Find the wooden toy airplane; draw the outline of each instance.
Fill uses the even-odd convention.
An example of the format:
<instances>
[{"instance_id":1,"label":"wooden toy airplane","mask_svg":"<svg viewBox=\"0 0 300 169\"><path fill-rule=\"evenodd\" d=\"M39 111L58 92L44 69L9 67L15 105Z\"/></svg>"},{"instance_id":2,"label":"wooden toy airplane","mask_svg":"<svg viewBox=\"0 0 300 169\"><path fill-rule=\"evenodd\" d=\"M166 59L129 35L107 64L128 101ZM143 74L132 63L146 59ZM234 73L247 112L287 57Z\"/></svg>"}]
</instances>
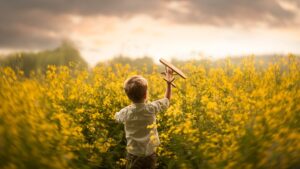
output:
<instances>
[{"instance_id":1,"label":"wooden toy airplane","mask_svg":"<svg viewBox=\"0 0 300 169\"><path fill-rule=\"evenodd\" d=\"M174 73L173 76L174 75L179 75L181 78L186 79L187 77L183 72L172 64L161 58L159 61L165 66L165 72L160 73L164 75L165 75L164 79L165 81L170 82L173 87L177 87L176 86L173 82L174 82L175 78L174 76L173 77L172 79L168 80L166 76L167 75L167 68L171 69Z\"/></svg>"}]
</instances>

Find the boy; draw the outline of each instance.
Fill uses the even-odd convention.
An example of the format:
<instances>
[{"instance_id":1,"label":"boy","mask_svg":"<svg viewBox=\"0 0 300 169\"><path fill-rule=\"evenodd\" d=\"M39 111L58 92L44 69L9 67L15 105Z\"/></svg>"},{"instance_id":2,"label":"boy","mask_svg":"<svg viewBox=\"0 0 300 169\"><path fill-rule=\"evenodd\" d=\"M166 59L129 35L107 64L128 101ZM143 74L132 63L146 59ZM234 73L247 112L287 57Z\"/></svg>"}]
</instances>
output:
<instances>
[{"instance_id":1,"label":"boy","mask_svg":"<svg viewBox=\"0 0 300 169\"><path fill-rule=\"evenodd\" d=\"M134 104L125 107L115 114L115 119L119 122L123 123L124 125L127 142L127 160L126 169L154 169L156 164L156 155L155 151L160 142L159 139L157 130L155 126L156 120L155 113L160 112L166 110L169 106L169 101L171 97L171 81L173 77L173 71L170 69L166 69L167 88L165 94L165 98L150 103L146 103L147 99L148 87L148 83L146 79L141 76L134 76L126 80L124 84L124 89L128 97Z\"/></svg>"}]
</instances>

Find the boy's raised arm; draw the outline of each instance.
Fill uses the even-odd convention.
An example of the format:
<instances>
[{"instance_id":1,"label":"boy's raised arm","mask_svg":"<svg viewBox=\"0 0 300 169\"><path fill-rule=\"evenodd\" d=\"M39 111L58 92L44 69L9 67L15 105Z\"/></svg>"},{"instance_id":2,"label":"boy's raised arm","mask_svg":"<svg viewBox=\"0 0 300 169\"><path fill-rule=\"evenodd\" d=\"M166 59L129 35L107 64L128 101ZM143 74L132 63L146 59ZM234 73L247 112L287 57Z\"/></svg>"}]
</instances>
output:
<instances>
[{"instance_id":1,"label":"boy's raised arm","mask_svg":"<svg viewBox=\"0 0 300 169\"><path fill-rule=\"evenodd\" d=\"M171 98L171 93L172 85L171 83L173 79L173 71L171 69L167 68L166 69L166 74L167 86L165 94L165 98L161 99L151 102L147 108L148 108L149 112L151 112L155 113L160 112L166 110L169 106L169 102Z\"/></svg>"},{"instance_id":2,"label":"boy's raised arm","mask_svg":"<svg viewBox=\"0 0 300 169\"><path fill-rule=\"evenodd\" d=\"M170 101L171 97L171 93L172 93L171 87L172 89L171 81L173 77L173 73L172 69L167 68L166 75L167 81L168 79L167 84L167 88L165 94L165 98L168 98Z\"/></svg>"},{"instance_id":3,"label":"boy's raised arm","mask_svg":"<svg viewBox=\"0 0 300 169\"><path fill-rule=\"evenodd\" d=\"M172 93L171 88L172 87L171 83L167 82L167 88L165 94L165 98L168 98L170 101L171 97L171 91Z\"/></svg>"}]
</instances>

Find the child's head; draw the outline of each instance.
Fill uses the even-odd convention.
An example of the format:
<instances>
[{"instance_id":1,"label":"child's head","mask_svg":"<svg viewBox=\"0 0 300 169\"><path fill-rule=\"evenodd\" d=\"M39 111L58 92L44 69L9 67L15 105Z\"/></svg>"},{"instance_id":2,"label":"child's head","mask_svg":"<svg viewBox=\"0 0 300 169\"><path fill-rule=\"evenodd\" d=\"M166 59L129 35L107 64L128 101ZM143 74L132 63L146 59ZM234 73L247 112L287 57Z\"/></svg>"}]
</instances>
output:
<instances>
[{"instance_id":1,"label":"child's head","mask_svg":"<svg viewBox=\"0 0 300 169\"><path fill-rule=\"evenodd\" d=\"M145 101L147 97L147 92L148 84L147 80L144 77L137 75L129 78L125 81L124 86L125 91L129 99L135 103L141 103Z\"/></svg>"}]
</instances>

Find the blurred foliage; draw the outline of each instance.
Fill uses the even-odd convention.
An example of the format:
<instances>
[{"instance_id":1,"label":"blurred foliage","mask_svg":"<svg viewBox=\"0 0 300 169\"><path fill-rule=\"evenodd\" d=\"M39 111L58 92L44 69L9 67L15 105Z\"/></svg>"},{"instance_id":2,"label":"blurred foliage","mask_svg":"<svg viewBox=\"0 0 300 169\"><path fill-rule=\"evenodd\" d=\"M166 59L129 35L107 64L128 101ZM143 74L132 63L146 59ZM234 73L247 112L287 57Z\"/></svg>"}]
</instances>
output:
<instances>
[{"instance_id":1,"label":"blurred foliage","mask_svg":"<svg viewBox=\"0 0 300 169\"><path fill-rule=\"evenodd\" d=\"M191 64L203 67L207 70L211 68L216 68L218 67L225 68L229 60L232 65L237 66L242 66L244 61L245 56L243 57L239 56L241 57L229 57L217 59L213 59L211 58L205 57L198 59L181 60L179 59L173 58L170 62L177 66L182 66L187 64ZM268 64L273 64L279 62L287 56L284 55L249 55L248 58L252 58L256 69L264 69L270 65ZM296 60L300 61L300 57L298 55L294 55Z\"/></svg>"},{"instance_id":2,"label":"blurred foliage","mask_svg":"<svg viewBox=\"0 0 300 169\"><path fill-rule=\"evenodd\" d=\"M244 58L240 66L233 64L229 58L223 67L206 67L188 62L180 67L189 77L185 80L177 78L175 82L178 88L174 88L170 108L166 111L158 114L158 127L161 143L158 150L159 158L159 168L196 169L200 168L213 169L224 168L233 169L258 168L295 169L300 167L300 63L297 57L290 55L268 65L263 69L257 69L253 58ZM149 99L154 100L164 97L165 81L160 77L157 66L153 65L151 73L144 69L138 70L127 65L116 64L114 65L99 65L91 70L79 70L66 66L48 66L46 74L30 78L24 77L24 72L14 70L8 67L0 67L0 168L9 169L53 168L57 169L64 168L92 169L101 168L123 168L125 163L125 141L123 125L114 122L114 114L122 108L130 104L122 88L124 80L130 76L137 74L145 76L149 82Z\"/></svg>"},{"instance_id":3,"label":"blurred foliage","mask_svg":"<svg viewBox=\"0 0 300 169\"><path fill-rule=\"evenodd\" d=\"M124 65L122 66L128 65L132 68L138 70L142 70L145 72L151 72L153 71L152 67L153 68L154 63L152 58L147 56L139 58L132 58L125 56L119 55L121 56L114 57L113 59L109 60L105 63L101 62L96 65L97 66L105 65L112 66L116 64Z\"/></svg>"},{"instance_id":4,"label":"blurred foliage","mask_svg":"<svg viewBox=\"0 0 300 169\"><path fill-rule=\"evenodd\" d=\"M35 53L31 52L22 52L11 54L2 58L0 61L0 66L8 66L14 69L15 70L22 70L27 77L29 76L31 72L40 72L45 73L48 65L52 65L59 66L73 64L77 65L78 70L79 69L86 69L88 66L86 62L81 56L78 50L69 42L63 42L61 46L53 50L48 50Z\"/></svg>"}]
</instances>

